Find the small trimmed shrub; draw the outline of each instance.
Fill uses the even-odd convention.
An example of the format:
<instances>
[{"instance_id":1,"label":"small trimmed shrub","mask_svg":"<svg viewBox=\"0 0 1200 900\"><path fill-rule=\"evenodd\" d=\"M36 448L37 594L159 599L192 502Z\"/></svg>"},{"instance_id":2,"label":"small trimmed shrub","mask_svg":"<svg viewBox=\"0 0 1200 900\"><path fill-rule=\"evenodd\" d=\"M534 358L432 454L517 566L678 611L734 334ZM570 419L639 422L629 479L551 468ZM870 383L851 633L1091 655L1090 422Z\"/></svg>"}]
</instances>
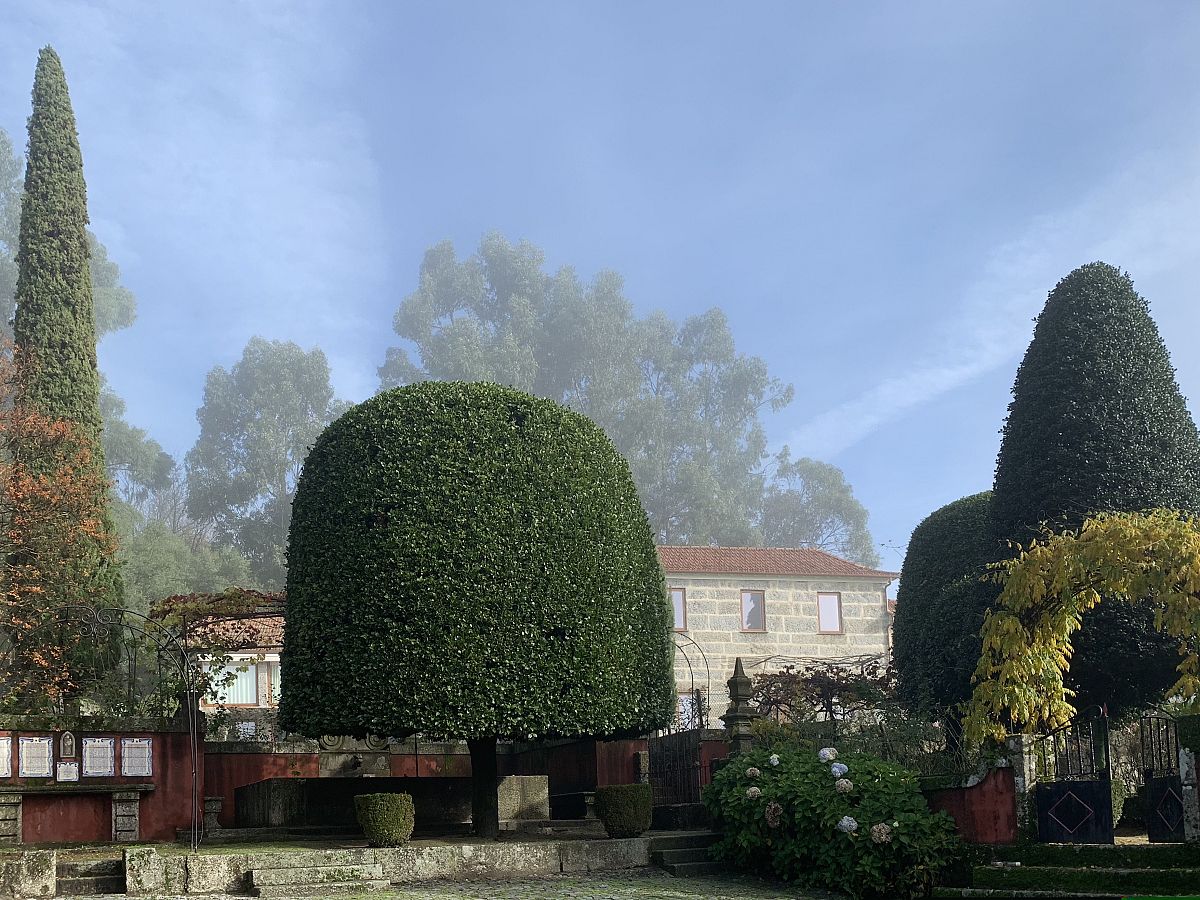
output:
<instances>
[{"instance_id":1,"label":"small trimmed shrub","mask_svg":"<svg viewBox=\"0 0 1200 900\"><path fill-rule=\"evenodd\" d=\"M759 750L734 758L715 775L703 798L713 818L713 828L724 836L712 849L713 857L747 870L778 877L809 887L840 892L856 898L908 898L926 895L940 873L950 869L962 851L951 818L943 812L931 813L919 788L915 774L871 756L851 753L834 756L825 751L777 749Z\"/></svg>"},{"instance_id":2,"label":"small trimmed shrub","mask_svg":"<svg viewBox=\"0 0 1200 900\"><path fill-rule=\"evenodd\" d=\"M638 837L650 828L652 817L652 790L650 784L629 784L598 787L595 794L594 810L610 838L627 838Z\"/></svg>"},{"instance_id":3,"label":"small trimmed shrub","mask_svg":"<svg viewBox=\"0 0 1200 900\"><path fill-rule=\"evenodd\" d=\"M388 847L401 845L409 840L414 828L415 814L412 796L406 793L374 793L354 796L355 808L358 821L371 847Z\"/></svg>"}]
</instances>

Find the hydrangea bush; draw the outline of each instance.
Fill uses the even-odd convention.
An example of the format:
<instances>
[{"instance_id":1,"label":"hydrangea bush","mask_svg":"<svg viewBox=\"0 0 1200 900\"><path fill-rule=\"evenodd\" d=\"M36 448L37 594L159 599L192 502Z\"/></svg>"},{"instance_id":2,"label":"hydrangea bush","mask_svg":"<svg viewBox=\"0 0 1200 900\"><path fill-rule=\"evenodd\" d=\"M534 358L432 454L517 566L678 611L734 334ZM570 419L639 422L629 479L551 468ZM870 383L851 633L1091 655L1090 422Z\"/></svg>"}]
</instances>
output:
<instances>
[{"instance_id":1,"label":"hydrangea bush","mask_svg":"<svg viewBox=\"0 0 1200 900\"><path fill-rule=\"evenodd\" d=\"M703 799L723 837L713 848L713 856L745 869L771 874L810 887L842 892L854 898L902 898L926 895L939 872L953 864L961 849L951 818L942 812L931 813L921 793L914 774L874 757L826 748L818 752L775 748L775 752L756 751L731 761L716 774Z\"/></svg>"}]
</instances>

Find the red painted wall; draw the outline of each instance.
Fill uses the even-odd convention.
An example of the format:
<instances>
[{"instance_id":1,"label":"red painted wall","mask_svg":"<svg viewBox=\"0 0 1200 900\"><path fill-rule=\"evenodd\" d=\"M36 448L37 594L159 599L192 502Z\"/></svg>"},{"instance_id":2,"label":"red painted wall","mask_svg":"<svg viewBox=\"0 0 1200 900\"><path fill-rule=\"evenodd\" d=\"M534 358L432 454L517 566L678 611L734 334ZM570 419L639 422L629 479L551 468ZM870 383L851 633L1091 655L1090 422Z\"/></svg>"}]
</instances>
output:
<instances>
[{"instance_id":1,"label":"red painted wall","mask_svg":"<svg viewBox=\"0 0 1200 900\"><path fill-rule=\"evenodd\" d=\"M465 754L392 754L389 760L390 772L395 777L435 777L444 776L471 777L471 766L470 755Z\"/></svg>"},{"instance_id":2,"label":"red painted wall","mask_svg":"<svg viewBox=\"0 0 1200 900\"><path fill-rule=\"evenodd\" d=\"M945 811L954 819L961 837L967 842L982 844L1011 844L1017 841L1016 791L1012 769L992 769L979 784L968 788L953 788L926 792L926 799L931 809Z\"/></svg>"},{"instance_id":3,"label":"red painted wall","mask_svg":"<svg viewBox=\"0 0 1200 900\"><path fill-rule=\"evenodd\" d=\"M233 827L236 819L235 792L237 788L270 778L307 777L319 777L318 755L314 753L286 754L274 753L214 753L205 755L205 791L207 796L219 796L225 798L219 820L223 827Z\"/></svg>"},{"instance_id":4,"label":"red painted wall","mask_svg":"<svg viewBox=\"0 0 1200 900\"><path fill-rule=\"evenodd\" d=\"M647 750L648 742L643 738L633 740L596 742L596 786L633 784L638 782L639 772L636 753Z\"/></svg>"},{"instance_id":5,"label":"red painted wall","mask_svg":"<svg viewBox=\"0 0 1200 900\"><path fill-rule=\"evenodd\" d=\"M713 771L713 763L718 760L728 758L730 751L730 744L723 740L703 740L700 746L700 761L701 765L700 776L700 783L702 788L711 783Z\"/></svg>"},{"instance_id":6,"label":"red painted wall","mask_svg":"<svg viewBox=\"0 0 1200 900\"><path fill-rule=\"evenodd\" d=\"M22 841L26 844L112 841L111 796L107 794L57 795L34 794L24 796L22 807Z\"/></svg>"},{"instance_id":7,"label":"red painted wall","mask_svg":"<svg viewBox=\"0 0 1200 900\"><path fill-rule=\"evenodd\" d=\"M82 753L82 739L86 737L114 737L116 741L116 772L121 772L121 738L153 738L151 777L123 776L83 778L82 784L112 786L153 783L154 790L141 792L139 804L140 838L147 841L174 841L177 828L186 828L191 822L192 767L188 734L175 732L100 732L75 730L77 752ZM24 794L22 817L23 840L30 843L102 840L112 840L111 794L71 793ZM53 779L13 779L8 783L38 785L54 784ZM203 743L198 748L197 771L201 779L199 790L203 798ZM17 735L14 731L12 771L17 772ZM54 732L54 755L58 760L59 734ZM45 735L49 732L23 732L29 735Z\"/></svg>"}]
</instances>

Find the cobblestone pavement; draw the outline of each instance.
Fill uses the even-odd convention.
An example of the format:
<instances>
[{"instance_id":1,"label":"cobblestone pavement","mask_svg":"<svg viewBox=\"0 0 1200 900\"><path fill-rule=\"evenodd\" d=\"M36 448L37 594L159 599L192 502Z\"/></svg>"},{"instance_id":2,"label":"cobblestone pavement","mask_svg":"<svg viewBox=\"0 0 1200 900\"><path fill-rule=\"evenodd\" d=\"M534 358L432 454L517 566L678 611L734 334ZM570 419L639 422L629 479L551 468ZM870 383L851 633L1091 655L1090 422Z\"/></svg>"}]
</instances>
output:
<instances>
[{"instance_id":1,"label":"cobblestone pavement","mask_svg":"<svg viewBox=\"0 0 1200 900\"><path fill-rule=\"evenodd\" d=\"M562 876L507 882L427 882L393 890L355 897L344 895L326 900L561 900L700 900L832 900L831 895L801 892L795 889L750 878L676 878L657 871L644 872L602 873L592 876ZM113 900L113 894L102 897L83 897L76 900ZM204 900L246 900L232 897L221 898L209 896ZM170 898L170 900L196 900L196 898Z\"/></svg>"}]
</instances>

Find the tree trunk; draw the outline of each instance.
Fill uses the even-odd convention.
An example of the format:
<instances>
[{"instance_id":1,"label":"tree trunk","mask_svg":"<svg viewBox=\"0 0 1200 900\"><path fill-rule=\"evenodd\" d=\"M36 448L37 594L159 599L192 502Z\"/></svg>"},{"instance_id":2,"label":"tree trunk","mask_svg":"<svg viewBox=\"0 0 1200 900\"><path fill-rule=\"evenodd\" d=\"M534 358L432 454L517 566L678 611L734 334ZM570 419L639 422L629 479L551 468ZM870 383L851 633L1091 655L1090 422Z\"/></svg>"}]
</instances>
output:
<instances>
[{"instance_id":1,"label":"tree trunk","mask_svg":"<svg viewBox=\"0 0 1200 900\"><path fill-rule=\"evenodd\" d=\"M482 839L495 840L499 838L499 815L497 789L497 740L493 738L467 740L471 759L472 771L472 819L474 834Z\"/></svg>"}]
</instances>

